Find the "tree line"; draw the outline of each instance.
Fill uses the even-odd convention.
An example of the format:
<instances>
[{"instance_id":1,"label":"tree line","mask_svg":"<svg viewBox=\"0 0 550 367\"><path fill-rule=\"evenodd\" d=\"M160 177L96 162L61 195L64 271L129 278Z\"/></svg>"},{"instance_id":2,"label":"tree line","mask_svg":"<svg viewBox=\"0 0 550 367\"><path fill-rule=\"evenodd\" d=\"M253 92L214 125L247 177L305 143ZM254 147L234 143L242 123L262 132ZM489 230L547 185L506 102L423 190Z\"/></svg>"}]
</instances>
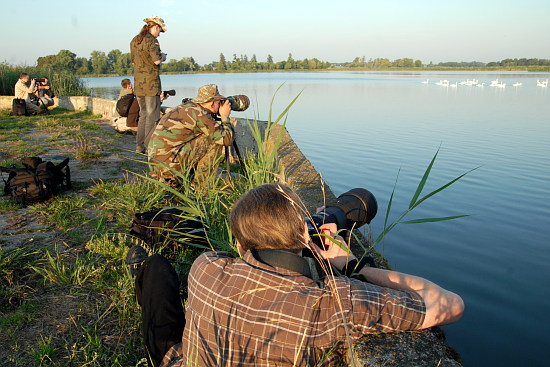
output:
<instances>
[{"instance_id":1,"label":"tree line","mask_svg":"<svg viewBox=\"0 0 550 367\"><path fill-rule=\"evenodd\" d=\"M317 70L331 67L331 63L314 58L310 59L295 60L290 53L286 60L275 62L270 54L265 61L259 61L254 53L250 58L246 55L239 55L233 54L233 58L229 60L221 53L218 60L201 66L191 57L185 57L179 60L171 59L161 65L161 72L171 73L186 72L214 71L218 72L239 71L298 70ZM89 58L79 57L74 53L68 50L61 50L56 54L37 58L37 68L43 70L55 69L69 71L81 76L113 74L120 76L134 74L129 53L123 53L117 48L106 53L96 50L92 51Z\"/></svg>"},{"instance_id":2,"label":"tree line","mask_svg":"<svg viewBox=\"0 0 550 367\"><path fill-rule=\"evenodd\" d=\"M522 67L550 67L550 60L533 58L509 59L486 63L476 61L466 62L444 62L424 64L421 60L409 58L401 58L393 60L386 58L371 58L367 60L365 56L357 57L352 61L338 64L320 60L316 58L306 58L302 60L295 60L290 52L286 60L274 61L272 56L268 55L265 61L259 61L254 53L253 56L233 54L231 59L226 58L224 54L220 53L218 60L201 66L191 57L184 57L179 60L171 59L161 65L161 72L170 73L193 72L230 72L253 71L302 70L323 70L340 67L380 70L395 68L428 68L432 67L461 68L481 68L486 67L490 68L501 67L505 68ZM79 57L74 53L68 50L61 50L55 55L44 56L37 59L37 69L65 71L81 76L110 74L120 76L134 74L129 53L124 53L117 48L106 53L96 50L92 51L89 58Z\"/></svg>"}]
</instances>

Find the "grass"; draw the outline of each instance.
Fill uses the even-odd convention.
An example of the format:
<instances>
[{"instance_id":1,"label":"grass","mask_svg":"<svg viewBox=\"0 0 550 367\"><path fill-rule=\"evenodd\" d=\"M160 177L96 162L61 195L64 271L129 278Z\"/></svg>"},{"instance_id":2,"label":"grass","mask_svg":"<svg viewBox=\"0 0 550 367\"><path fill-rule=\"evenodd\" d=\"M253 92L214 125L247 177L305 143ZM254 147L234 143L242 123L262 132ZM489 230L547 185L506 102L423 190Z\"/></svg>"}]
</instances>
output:
<instances>
[{"instance_id":1,"label":"grass","mask_svg":"<svg viewBox=\"0 0 550 367\"><path fill-rule=\"evenodd\" d=\"M90 88L86 88L84 84L80 78L72 73L64 71L57 71L52 69L48 70L43 70L33 67L12 66L5 63L0 63L0 95L14 95L14 87L21 73L25 72L29 74L31 78L47 77L54 93L59 96L90 96Z\"/></svg>"},{"instance_id":2,"label":"grass","mask_svg":"<svg viewBox=\"0 0 550 367\"><path fill-rule=\"evenodd\" d=\"M140 308L135 299L133 279L123 261L132 240L128 234L134 214L155 208L176 207L184 211L184 217L201 220L206 229L208 245L206 249L237 252L228 222L228 215L234 202L251 188L263 183L287 181L283 169L279 164L277 153L284 129L275 129L277 124L285 125L287 113L295 100L275 118L271 113L264 132L256 121L247 121L258 148L258 156L246 156L244 162L246 174L229 180L217 174L217 170L212 169L208 180L199 188L195 187L185 172L174 172L181 186L177 189L138 173L113 181L102 180L100 176L91 183L76 182L72 191L26 208L8 200L0 200L2 214L35 218L46 226L51 235L41 242L37 239L33 247L22 247L11 250L0 250L0 337L6 340L6 351L0 355L15 366L39 365L68 366L146 366L146 357L141 338ZM55 110L50 115L16 119L1 113L0 118L17 133L0 127L0 138L9 137L25 142L29 139L24 135L36 130L50 134L51 140L43 142L44 149L58 149L66 142L70 142L73 155L92 162L111 151L109 145L117 138L98 134L97 124L86 120L95 117L88 113ZM185 290L186 278L193 260L206 248L188 236L175 246L164 244L148 249L150 253L157 252L169 255ZM441 190L421 197L421 192L431 171L432 161L414 195L407 213ZM10 166L18 162L20 152L2 143L2 151L6 152L0 165ZM28 334L25 330L30 325L42 324L40 333ZM384 227L386 236L397 223L407 223L402 217ZM127 161L121 165L128 169L136 166L136 162ZM369 243L361 243L365 251L370 251ZM233 165L233 171L240 171L240 165ZM56 326L49 325L48 320L55 320ZM181 236L185 233L172 233Z\"/></svg>"}]
</instances>

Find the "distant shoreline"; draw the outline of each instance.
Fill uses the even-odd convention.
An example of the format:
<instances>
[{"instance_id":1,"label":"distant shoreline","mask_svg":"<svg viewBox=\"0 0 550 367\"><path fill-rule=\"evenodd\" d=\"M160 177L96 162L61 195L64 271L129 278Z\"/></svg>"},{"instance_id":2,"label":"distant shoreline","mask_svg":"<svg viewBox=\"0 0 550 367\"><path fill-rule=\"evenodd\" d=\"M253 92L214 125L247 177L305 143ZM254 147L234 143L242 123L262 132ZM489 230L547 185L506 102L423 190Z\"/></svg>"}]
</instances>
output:
<instances>
[{"instance_id":1,"label":"distant shoreline","mask_svg":"<svg viewBox=\"0 0 550 367\"><path fill-rule=\"evenodd\" d=\"M161 72L161 75L174 75L197 74L230 74L253 73L275 73L288 72L292 73L297 72L316 72L339 71L358 71L381 72L393 72L397 71L406 72L429 71L483 71L506 72L550 73L550 67L538 67L545 70L529 70L534 68L527 67L523 68L507 68L485 67L429 67L407 68L391 68L383 69L361 68L337 67L326 69L311 69L273 70L250 70L216 71L197 71L175 72ZM101 74L97 75L92 75L78 76L81 78L108 77L122 77L127 75L109 74Z\"/></svg>"}]
</instances>

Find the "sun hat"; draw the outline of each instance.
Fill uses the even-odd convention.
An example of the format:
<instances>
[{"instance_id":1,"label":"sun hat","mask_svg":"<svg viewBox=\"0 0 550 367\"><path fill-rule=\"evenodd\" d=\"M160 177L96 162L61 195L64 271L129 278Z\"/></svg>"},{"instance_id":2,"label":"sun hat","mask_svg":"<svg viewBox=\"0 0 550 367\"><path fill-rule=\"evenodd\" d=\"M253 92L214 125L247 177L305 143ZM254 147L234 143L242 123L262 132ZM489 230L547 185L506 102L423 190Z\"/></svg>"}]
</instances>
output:
<instances>
[{"instance_id":1,"label":"sun hat","mask_svg":"<svg viewBox=\"0 0 550 367\"><path fill-rule=\"evenodd\" d=\"M167 30L167 28L165 24L163 19L157 16L153 16L142 20L147 23L149 22L153 22L157 24L161 27L161 31L164 32L168 31Z\"/></svg>"},{"instance_id":2,"label":"sun hat","mask_svg":"<svg viewBox=\"0 0 550 367\"><path fill-rule=\"evenodd\" d=\"M210 84L199 87L197 96L191 102L198 103L206 103L211 101L224 99L225 97L219 94L218 88L216 84Z\"/></svg>"}]
</instances>

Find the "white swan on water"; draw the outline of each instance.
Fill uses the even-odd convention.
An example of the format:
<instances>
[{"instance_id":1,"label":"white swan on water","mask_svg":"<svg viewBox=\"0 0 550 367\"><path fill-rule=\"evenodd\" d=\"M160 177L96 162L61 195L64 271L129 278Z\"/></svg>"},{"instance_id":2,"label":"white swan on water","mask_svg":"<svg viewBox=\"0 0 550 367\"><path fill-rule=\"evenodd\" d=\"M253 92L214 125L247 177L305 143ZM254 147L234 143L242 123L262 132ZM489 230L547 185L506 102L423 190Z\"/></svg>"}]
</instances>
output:
<instances>
[{"instance_id":1,"label":"white swan on water","mask_svg":"<svg viewBox=\"0 0 550 367\"><path fill-rule=\"evenodd\" d=\"M421 82L423 84L428 84L429 83L429 79L426 80Z\"/></svg>"},{"instance_id":2,"label":"white swan on water","mask_svg":"<svg viewBox=\"0 0 550 367\"><path fill-rule=\"evenodd\" d=\"M547 79L544 81L545 80L541 81L537 80L537 86L545 88L549 87L548 86L548 79Z\"/></svg>"},{"instance_id":3,"label":"white swan on water","mask_svg":"<svg viewBox=\"0 0 550 367\"><path fill-rule=\"evenodd\" d=\"M522 86L522 82L517 82L512 85L515 87L517 87Z\"/></svg>"}]
</instances>

